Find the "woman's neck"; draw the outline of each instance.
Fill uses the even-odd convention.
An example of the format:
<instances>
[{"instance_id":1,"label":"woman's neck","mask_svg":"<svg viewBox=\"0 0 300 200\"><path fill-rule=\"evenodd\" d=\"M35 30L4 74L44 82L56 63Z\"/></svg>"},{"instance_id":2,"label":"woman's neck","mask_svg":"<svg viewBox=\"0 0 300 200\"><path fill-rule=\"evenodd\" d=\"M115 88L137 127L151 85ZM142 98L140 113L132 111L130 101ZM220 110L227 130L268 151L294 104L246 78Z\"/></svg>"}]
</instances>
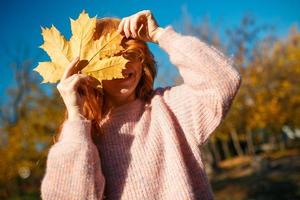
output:
<instances>
[{"instance_id":1,"label":"woman's neck","mask_svg":"<svg viewBox=\"0 0 300 200\"><path fill-rule=\"evenodd\" d=\"M131 102L135 100L136 98L135 94L133 93L132 95L125 97L113 97L106 94L105 96L106 100L105 98L106 105L105 106L106 109L105 113L107 113L112 110L126 104Z\"/></svg>"}]
</instances>

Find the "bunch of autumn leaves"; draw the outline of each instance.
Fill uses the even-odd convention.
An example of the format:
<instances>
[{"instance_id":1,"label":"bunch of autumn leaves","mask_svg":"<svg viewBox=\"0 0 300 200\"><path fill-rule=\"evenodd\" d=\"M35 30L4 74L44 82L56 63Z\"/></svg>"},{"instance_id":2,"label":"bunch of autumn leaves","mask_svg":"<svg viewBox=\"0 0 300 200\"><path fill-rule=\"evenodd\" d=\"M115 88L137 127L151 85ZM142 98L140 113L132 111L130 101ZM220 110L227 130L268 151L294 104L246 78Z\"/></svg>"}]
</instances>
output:
<instances>
[{"instance_id":1,"label":"bunch of autumn leaves","mask_svg":"<svg viewBox=\"0 0 300 200\"><path fill-rule=\"evenodd\" d=\"M52 28L42 28L42 34L44 42L40 47L45 50L51 59L51 62L39 62L39 65L33 70L38 72L43 78L42 83L55 83L60 80L66 68L72 60L79 56L81 62L78 62L85 66L76 66L81 68L81 73L84 74L95 77L101 83L102 80L111 80L115 78L124 78L122 72L128 60L118 53L124 50L121 44L123 37L121 34L116 31L103 35L97 40L94 39L94 34L96 30L97 17L91 18L84 10L76 20L71 19L71 24L72 36L68 42L52 24Z\"/></svg>"}]
</instances>

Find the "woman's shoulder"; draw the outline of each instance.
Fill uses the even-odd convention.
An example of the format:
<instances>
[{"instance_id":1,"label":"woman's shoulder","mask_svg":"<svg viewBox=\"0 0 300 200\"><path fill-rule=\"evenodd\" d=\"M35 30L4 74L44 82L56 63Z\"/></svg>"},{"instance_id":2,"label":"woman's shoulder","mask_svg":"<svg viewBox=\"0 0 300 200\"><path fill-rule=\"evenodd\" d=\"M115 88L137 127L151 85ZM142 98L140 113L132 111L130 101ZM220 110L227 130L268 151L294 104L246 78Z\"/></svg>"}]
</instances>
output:
<instances>
[{"instance_id":1,"label":"woman's shoulder","mask_svg":"<svg viewBox=\"0 0 300 200\"><path fill-rule=\"evenodd\" d=\"M175 91L178 86L167 86L165 87L158 87L152 91L151 97L149 103L150 104L154 104L162 101L164 102L168 101L173 92Z\"/></svg>"},{"instance_id":2,"label":"woman's shoulder","mask_svg":"<svg viewBox=\"0 0 300 200\"><path fill-rule=\"evenodd\" d=\"M171 88L171 86L167 86L165 87L158 87L155 89L153 91L154 96L157 95L163 95L165 91L172 89Z\"/></svg>"},{"instance_id":3,"label":"woman's shoulder","mask_svg":"<svg viewBox=\"0 0 300 200\"><path fill-rule=\"evenodd\" d=\"M168 94L168 92L172 87L170 86L166 86L168 87L158 87L153 90L151 97L151 101L156 100L162 98L163 98L163 97L167 92Z\"/></svg>"},{"instance_id":4,"label":"woman's shoulder","mask_svg":"<svg viewBox=\"0 0 300 200\"><path fill-rule=\"evenodd\" d=\"M162 106L172 110L182 109L182 108L186 109L186 107L191 107L195 102L199 102L201 101L201 97L197 97L196 95L193 95L191 89L189 89L187 85L183 84L179 85L162 87L159 87L154 90L153 90L150 101L147 105L160 109Z\"/></svg>"},{"instance_id":5,"label":"woman's shoulder","mask_svg":"<svg viewBox=\"0 0 300 200\"><path fill-rule=\"evenodd\" d=\"M178 95L179 96L184 96L185 87L187 86L183 85L175 85L177 86L173 86L159 87L154 90L153 91L151 100L164 99L166 101L170 100L174 98L176 99Z\"/></svg>"}]
</instances>

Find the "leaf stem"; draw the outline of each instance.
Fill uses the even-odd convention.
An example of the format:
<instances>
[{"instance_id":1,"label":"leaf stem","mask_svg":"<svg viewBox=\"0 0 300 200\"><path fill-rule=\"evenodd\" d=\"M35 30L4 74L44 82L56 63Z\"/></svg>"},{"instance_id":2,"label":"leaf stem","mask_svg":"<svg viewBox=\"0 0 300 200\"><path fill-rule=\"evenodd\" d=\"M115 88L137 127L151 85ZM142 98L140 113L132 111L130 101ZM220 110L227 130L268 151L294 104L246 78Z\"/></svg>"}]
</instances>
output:
<instances>
[{"instance_id":1,"label":"leaf stem","mask_svg":"<svg viewBox=\"0 0 300 200\"><path fill-rule=\"evenodd\" d=\"M90 63L95 56L106 46L119 35L117 33L112 39L102 46L94 56L92 56L92 57L88 62ZM100 39L99 38L99 40L100 40Z\"/></svg>"}]
</instances>

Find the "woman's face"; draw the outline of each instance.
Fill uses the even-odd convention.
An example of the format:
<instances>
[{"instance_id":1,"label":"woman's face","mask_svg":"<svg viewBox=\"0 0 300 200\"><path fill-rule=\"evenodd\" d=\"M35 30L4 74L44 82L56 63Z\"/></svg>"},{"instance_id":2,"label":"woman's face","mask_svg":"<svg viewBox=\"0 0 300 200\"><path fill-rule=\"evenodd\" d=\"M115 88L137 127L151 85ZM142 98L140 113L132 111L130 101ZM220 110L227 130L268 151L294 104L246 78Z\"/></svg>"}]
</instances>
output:
<instances>
[{"instance_id":1,"label":"woman's face","mask_svg":"<svg viewBox=\"0 0 300 200\"><path fill-rule=\"evenodd\" d=\"M123 69L122 73L125 78L120 79L106 80L103 81L103 87L105 95L107 96L110 101L117 102L127 103L128 102L135 99L135 90L140 80L142 73L142 65L140 62L134 61L129 61L126 65L126 69Z\"/></svg>"}]
</instances>

